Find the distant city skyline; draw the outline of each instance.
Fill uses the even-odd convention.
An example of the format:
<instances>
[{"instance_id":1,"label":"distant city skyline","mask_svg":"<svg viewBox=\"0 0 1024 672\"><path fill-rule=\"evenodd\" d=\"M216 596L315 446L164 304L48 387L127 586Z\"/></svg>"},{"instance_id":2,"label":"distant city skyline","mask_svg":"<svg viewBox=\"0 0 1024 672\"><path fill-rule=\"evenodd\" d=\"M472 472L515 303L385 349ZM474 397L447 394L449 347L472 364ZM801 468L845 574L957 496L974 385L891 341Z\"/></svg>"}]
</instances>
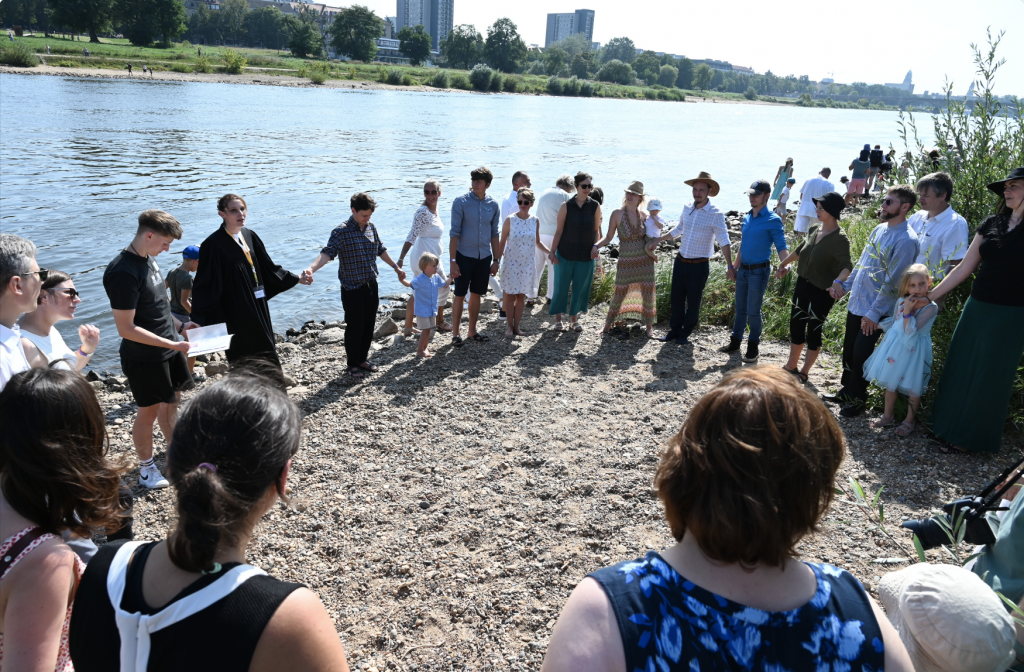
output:
<instances>
[{"instance_id":1,"label":"distant city skyline","mask_svg":"<svg viewBox=\"0 0 1024 672\"><path fill-rule=\"evenodd\" d=\"M997 74L998 93L1024 95L1024 0L989 0L982 11L966 11L956 0L933 0L924 11L919 3L903 0L888 3L880 13L849 11L847 7L801 2L774 10L752 0L736 0L728 7L728 17L747 17L751 20L715 21L715 11L709 7L700 10L699 20L687 30L688 18L699 12L696 7L684 9L671 0L643 0L628 4L607 0L521 1L507 4L461 0L454 6L454 25L473 24L485 38L487 27L500 17L512 19L526 43L544 46L548 14L553 10L573 10L582 5L598 14L592 40L605 45L613 37L630 37L639 48L685 55L692 59L716 59L751 67L760 74L768 70L778 75L807 75L815 82L827 77L843 83L866 82L870 84L901 81L908 70L914 71L915 92L940 91L947 77L954 82L955 94L964 95L975 75L970 43L985 46L986 28L1007 30L997 54L1008 62ZM395 0L360 0L382 17L395 14Z\"/></svg>"},{"instance_id":2,"label":"distant city skyline","mask_svg":"<svg viewBox=\"0 0 1024 672\"><path fill-rule=\"evenodd\" d=\"M592 42L595 19L595 11L587 9L577 9L573 12L555 13L548 13L546 20L546 29L544 45L545 48L574 34L584 34L588 42Z\"/></svg>"},{"instance_id":3,"label":"distant city skyline","mask_svg":"<svg viewBox=\"0 0 1024 672\"><path fill-rule=\"evenodd\" d=\"M431 50L438 51L441 40L446 39L454 24L454 0L396 0L395 28L395 34L406 26L414 27L421 24L431 37ZM377 14L383 19L391 14L382 14L378 10Z\"/></svg>"}]
</instances>

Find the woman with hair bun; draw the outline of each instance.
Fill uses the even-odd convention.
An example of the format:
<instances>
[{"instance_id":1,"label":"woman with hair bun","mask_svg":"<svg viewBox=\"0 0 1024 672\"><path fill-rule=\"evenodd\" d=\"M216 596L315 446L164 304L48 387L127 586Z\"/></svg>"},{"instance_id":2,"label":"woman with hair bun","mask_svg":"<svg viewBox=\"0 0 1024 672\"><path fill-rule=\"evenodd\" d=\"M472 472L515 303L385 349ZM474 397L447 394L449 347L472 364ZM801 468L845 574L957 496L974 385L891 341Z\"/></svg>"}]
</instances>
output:
<instances>
[{"instance_id":1,"label":"woman with hair bun","mask_svg":"<svg viewBox=\"0 0 1024 672\"><path fill-rule=\"evenodd\" d=\"M262 359L275 365L280 372L281 365L277 354L269 308L269 300L298 284L310 283L274 263L259 236L246 225L247 205L243 197L228 193L219 199L217 208L223 224L201 244L198 270L193 284L191 320L202 326L226 323L228 333L233 335L231 346L226 353L229 362L235 364L244 359Z\"/></svg>"},{"instance_id":2,"label":"woman with hair bun","mask_svg":"<svg viewBox=\"0 0 1024 672\"><path fill-rule=\"evenodd\" d=\"M246 562L246 550L258 522L285 495L292 456L298 451L301 432L301 412L270 379L241 369L193 396L176 423L167 472L177 496L177 525L165 541L110 543L97 553L82 578L77 609L71 623L70 648L77 672L128 670L211 672L281 670L348 671L344 650L330 617L316 595L301 585L278 580Z\"/></svg>"},{"instance_id":3,"label":"woman with hair bun","mask_svg":"<svg viewBox=\"0 0 1024 672\"><path fill-rule=\"evenodd\" d=\"M541 672L584 670L593 672L728 670L860 670L913 671L913 666L896 630L851 573L826 564L799 561L797 550L803 538L815 531L834 497L834 478L845 455L843 434L830 412L792 376L778 368L750 367L729 374L695 404L684 425L665 448L654 481L675 546L593 572L576 587L554 627Z\"/></svg>"},{"instance_id":4,"label":"woman with hair bun","mask_svg":"<svg viewBox=\"0 0 1024 672\"><path fill-rule=\"evenodd\" d=\"M66 531L91 538L93 529L113 531L121 526L122 513L118 504L119 469L107 459L108 447L104 416L93 389L78 372L40 367L15 375L0 393L0 513L0 633L0 668L7 670L73 670L68 649L68 626L79 580L86 566L59 535Z\"/></svg>"}]
</instances>

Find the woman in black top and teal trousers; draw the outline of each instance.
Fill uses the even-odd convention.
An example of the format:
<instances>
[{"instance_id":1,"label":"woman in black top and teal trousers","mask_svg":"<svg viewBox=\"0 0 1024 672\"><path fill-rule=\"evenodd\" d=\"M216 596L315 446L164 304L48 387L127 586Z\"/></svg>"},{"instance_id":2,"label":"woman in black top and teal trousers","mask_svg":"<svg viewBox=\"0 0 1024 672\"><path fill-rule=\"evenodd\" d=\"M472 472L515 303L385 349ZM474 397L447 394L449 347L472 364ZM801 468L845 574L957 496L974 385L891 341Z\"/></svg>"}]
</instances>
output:
<instances>
[{"instance_id":1,"label":"woman in black top and teal trousers","mask_svg":"<svg viewBox=\"0 0 1024 672\"><path fill-rule=\"evenodd\" d=\"M578 322L578 313L587 312L594 271L594 261L598 255L597 243L601 237L601 206L589 196L593 187L592 177L583 171L575 175L576 196L561 206L558 214L557 227L549 254L554 270L554 289L549 313L556 316L556 330L565 331L561 315L567 311L570 316L570 328L577 332L583 331ZM572 295L570 302L570 288Z\"/></svg>"},{"instance_id":2,"label":"woman in black top and teal trousers","mask_svg":"<svg viewBox=\"0 0 1024 672\"><path fill-rule=\"evenodd\" d=\"M1020 281L1020 269L1024 262L1024 171L1024 167L1013 170L1006 179L987 185L1001 200L996 214L989 217L979 227L965 258L928 295L933 302L943 297L977 270L970 297L965 305L950 343L931 416L933 432L941 439L959 450L989 452L999 451L1013 384L1024 349L1024 288Z\"/></svg>"}]
</instances>

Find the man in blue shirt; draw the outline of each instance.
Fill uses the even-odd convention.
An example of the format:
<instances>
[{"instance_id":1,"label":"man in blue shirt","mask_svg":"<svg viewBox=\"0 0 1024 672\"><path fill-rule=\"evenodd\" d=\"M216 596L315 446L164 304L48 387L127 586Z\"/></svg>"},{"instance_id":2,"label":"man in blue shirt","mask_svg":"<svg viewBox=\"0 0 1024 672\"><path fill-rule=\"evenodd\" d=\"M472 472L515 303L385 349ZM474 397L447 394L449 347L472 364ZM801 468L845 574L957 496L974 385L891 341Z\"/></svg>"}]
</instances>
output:
<instances>
[{"instance_id":1,"label":"man in blue shirt","mask_svg":"<svg viewBox=\"0 0 1024 672\"><path fill-rule=\"evenodd\" d=\"M738 352L749 320L750 331L746 353L742 358L744 362L756 362L759 355L758 348L763 326L762 305L771 272L771 248L773 243L781 260L788 254L782 218L766 207L772 190L771 184L764 180L756 180L747 191L751 209L743 219L741 247L736 256L735 265L728 266L727 277L736 282L735 306L735 322L729 344L720 349L724 353Z\"/></svg>"},{"instance_id":2,"label":"man in blue shirt","mask_svg":"<svg viewBox=\"0 0 1024 672\"><path fill-rule=\"evenodd\" d=\"M846 292L850 292L843 348L842 389L834 395L822 396L825 401L844 404L839 414L845 417L854 417L863 412L867 396L868 383L863 374L864 365L882 334L879 323L891 314L896 301L900 279L905 269L916 260L919 250L919 239L907 222L907 214L916 204L918 198L912 186L898 185L891 188L882 203L879 213L880 224L873 230L852 273L841 284L837 278L829 292L838 301Z\"/></svg>"},{"instance_id":3,"label":"man in blue shirt","mask_svg":"<svg viewBox=\"0 0 1024 672\"><path fill-rule=\"evenodd\" d=\"M463 342L460 334L463 299L469 291L469 321L467 338L480 342L488 341L488 337L477 333L476 327L482 295L487 291L489 277L497 274L501 257L497 252L499 242L500 218L500 204L485 193L493 180L493 175L487 167L480 167L471 172L471 191L455 199L452 208L450 231L450 275L454 281L454 296L452 311L453 325L453 344L460 348Z\"/></svg>"}]
</instances>

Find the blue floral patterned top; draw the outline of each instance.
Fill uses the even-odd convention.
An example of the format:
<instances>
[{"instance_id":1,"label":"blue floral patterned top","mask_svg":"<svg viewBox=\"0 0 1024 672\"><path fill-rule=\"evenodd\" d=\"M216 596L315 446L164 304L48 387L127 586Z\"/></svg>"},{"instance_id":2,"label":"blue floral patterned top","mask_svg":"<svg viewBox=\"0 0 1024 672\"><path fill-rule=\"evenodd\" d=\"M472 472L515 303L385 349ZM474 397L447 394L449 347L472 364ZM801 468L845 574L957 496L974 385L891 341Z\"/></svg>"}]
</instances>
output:
<instances>
[{"instance_id":1,"label":"blue floral patterned top","mask_svg":"<svg viewBox=\"0 0 1024 672\"><path fill-rule=\"evenodd\" d=\"M826 564L807 563L817 578L817 592L806 605L786 612L769 612L741 605L714 594L682 578L658 553L651 551L642 559L605 568L589 575L601 584L614 608L624 646L627 672L706 672L714 670L748 670L754 672L876 672L885 669L882 634L862 585L849 573Z\"/></svg>"}]
</instances>

